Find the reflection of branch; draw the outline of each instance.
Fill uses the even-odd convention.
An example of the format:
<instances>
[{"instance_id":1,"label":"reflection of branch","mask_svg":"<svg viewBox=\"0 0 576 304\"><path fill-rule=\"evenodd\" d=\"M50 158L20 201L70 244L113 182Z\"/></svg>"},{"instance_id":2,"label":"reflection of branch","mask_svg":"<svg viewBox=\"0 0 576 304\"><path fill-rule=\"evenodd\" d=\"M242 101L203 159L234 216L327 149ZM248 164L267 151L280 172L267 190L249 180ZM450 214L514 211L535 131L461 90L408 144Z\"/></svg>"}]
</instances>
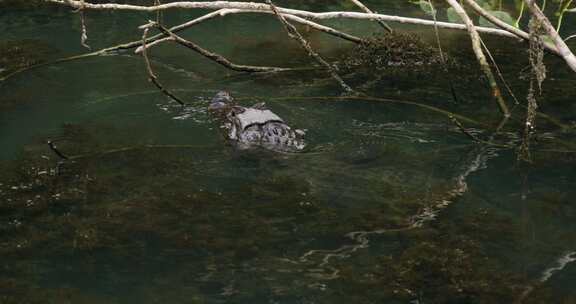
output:
<instances>
[{"instance_id":1,"label":"reflection of branch","mask_svg":"<svg viewBox=\"0 0 576 304\"><path fill-rule=\"evenodd\" d=\"M452 116L449 116L449 119L456 125L460 132L461 132L468 137L478 144L482 144L487 146L491 146L505 149L508 148L514 148L514 145L508 144L501 144L493 142L493 136L491 136L491 137L488 141L481 139L472 133L467 130L462 124L462 123ZM503 126L509 118L505 117L504 117L500 124L497 128L495 133L499 131Z\"/></svg>"},{"instance_id":2,"label":"reflection of branch","mask_svg":"<svg viewBox=\"0 0 576 304\"><path fill-rule=\"evenodd\" d=\"M151 145L151 144L139 146L132 146L99 151L76 155L68 156L64 154L55 146L53 142L49 140L47 143L50 149L62 160L76 160L89 158L94 157L99 157L112 154L134 151L150 149L193 149L204 148L208 146L190 145Z\"/></svg>"},{"instance_id":3,"label":"reflection of branch","mask_svg":"<svg viewBox=\"0 0 576 304\"><path fill-rule=\"evenodd\" d=\"M455 117L450 115L449 118L458 128L461 132L470 138L474 141L480 143L481 141L481 140L464 128L464 127Z\"/></svg>"},{"instance_id":4,"label":"reflection of branch","mask_svg":"<svg viewBox=\"0 0 576 304\"><path fill-rule=\"evenodd\" d=\"M143 49L142 50L142 55L144 59L149 79L161 92L169 97L181 105L186 105L183 101L163 87L159 82L156 75L154 73L150 61L148 57L146 43L147 34L151 26L156 26L157 23L151 22L147 24L140 27L143 31L142 42Z\"/></svg>"},{"instance_id":5,"label":"reflection of branch","mask_svg":"<svg viewBox=\"0 0 576 304\"><path fill-rule=\"evenodd\" d=\"M190 145L143 145L141 146L134 146L119 148L100 151L84 154L71 156L67 159L73 160L82 159L93 157L99 157L101 156L125 152L142 150L149 149L191 149L202 148L206 146Z\"/></svg>"},{"instance_id":6,"label":"reflection of branch","mask_svg":"<svg viewBox=\"0 0 576 304\"><path fill-rule=\"evenodd\" d=\"M307 41L303 37L293 25L286 21L285 17L281 14L279 12L272 2L271 0L266 0L272 10L276 15L278 19L283 25L288 34L289 37L299 42L303 48L307 51L308 55L314 59L328 70L330 74L340 85L345 91L350 93L355 91L347 84L344 81L337 73L332 65L325 61L319 54L315 52Z\"/></svg>"}]
</instances>

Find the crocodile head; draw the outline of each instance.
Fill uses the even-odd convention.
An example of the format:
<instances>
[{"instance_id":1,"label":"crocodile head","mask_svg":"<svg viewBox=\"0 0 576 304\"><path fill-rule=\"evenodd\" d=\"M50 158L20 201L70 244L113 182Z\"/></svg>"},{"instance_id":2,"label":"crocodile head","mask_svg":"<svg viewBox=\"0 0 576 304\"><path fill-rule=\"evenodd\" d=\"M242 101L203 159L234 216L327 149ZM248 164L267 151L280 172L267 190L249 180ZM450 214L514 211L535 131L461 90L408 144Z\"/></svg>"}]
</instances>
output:
<instances>
[{"instance_id":1,"label":"crocodile head","mask_svg":"<svg viewBox=\"0 0 576 304\"><path fill-rule=\"evenodd\" d=\"M224 91L220 91L215 95L211 101L211 102L208 107L208 110L215 112L223 112L230 109L234 104L234 100L233 98L228 92Z\"/></svg>"},{"instance_id":2,"label":"crocodile head","mask_svg":"<svg viewBox=\"0 0 576 304\"><path fill-rule=\"evenodd\" d=\"M208 109L221 123L221 129L225 132L225 137L229 140L238 148L243 150L251 148L260 147L270 150L280 152L297 152L302 150L305 146L303 139L303 131L299 130L294 130L289 126L277 115L270 110L265 108L263 104L257 104L251 107L244 107L237 104L227 91L220 91L214 97L208 107Z\"/></svg>"}]
</instances>

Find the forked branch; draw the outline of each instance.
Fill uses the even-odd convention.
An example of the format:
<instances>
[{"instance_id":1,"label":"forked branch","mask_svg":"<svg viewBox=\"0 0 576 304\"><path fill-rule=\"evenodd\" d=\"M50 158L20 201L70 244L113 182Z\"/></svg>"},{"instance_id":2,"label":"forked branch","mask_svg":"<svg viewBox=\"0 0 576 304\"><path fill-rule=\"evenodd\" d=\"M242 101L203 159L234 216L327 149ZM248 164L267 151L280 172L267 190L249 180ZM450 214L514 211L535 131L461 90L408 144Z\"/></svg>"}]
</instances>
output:
<instances>
[{"instance_id":1,"label":"forked branch","mask_svg":"<svg viewBox=\"0 0 576 304\"><path fill-rule=\"evenodd\" d=\"M271 0L267 0L267 2L274 13L275 13L279 20L283 25L288 34L288 36L295 40L299 42L302 47L307 51L308 55L314 59L323 66L327 69L330 74L339 84L347 93L351 93L355 91L347 84L344 81L338 74L333 66L323 59L319 54L315 52L307 41L303 37L293 25L286 21L284 17L277 9L274 5Z\"/></svg>"}]
</instances>

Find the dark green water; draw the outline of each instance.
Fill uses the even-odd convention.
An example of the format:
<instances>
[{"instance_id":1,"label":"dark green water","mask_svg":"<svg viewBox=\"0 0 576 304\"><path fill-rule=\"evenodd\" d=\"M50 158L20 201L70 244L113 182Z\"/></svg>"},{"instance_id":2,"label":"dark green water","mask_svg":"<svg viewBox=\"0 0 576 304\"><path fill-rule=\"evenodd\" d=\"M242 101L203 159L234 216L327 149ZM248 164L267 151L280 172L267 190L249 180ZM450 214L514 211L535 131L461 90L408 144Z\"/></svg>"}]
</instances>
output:
<instances>
[{"instance_id":1,"label":"dark green water","mask_svg":"<svg viewBox=\"0 0 576 304\"><path fill-rule=\"evenodd\" d=\"M549 74L539 101L541 110L567 126L565 130L545 119L537 119L537 140L532 143L533 164L518 162L516 148L476 145L444 115L419 105L361 99L309 98L343 96L339 87L325 73L312 71L257 75L233 73L175 45L163 45L152 50L152 63L161 81L189 104L185 108L175 104L149 84L142 59L128 52L45 66L16 75L0 83L0 303L512 303L526 295L522 303L576 303L576 271L575 136L571 128L576 120L576 77L558 60L547 55ZM344 80L374 97L408 101L444 109L475 119L479 124L462 122L475 135L487 139L499 121L497 109L469 51L469 40L461 33L441 31L443 47L460 65L458 72L395 70L347 73ZM299 46L287 38L276 20L266 16L237 16L211 21L187 31L182 35L239 63L302 67L311 63ZM308 129L306 152L286 155L260 151L239 152L228 146L204 108L218 90L228 90L246 106L261 100L294 127ZM86 52L80 44L79 17L68 10L46 7L37 10L0 7L0 39L5 50L16 45L30 51L24 55L40 62ZM528 65L524 45L488 37L487 42L521 104L513 107L514 116L495 140L498 144L519 145L527 82L521 76ZM88 12L89 44L95 49L141 38L137 27L153 17L144 14ZM306 33L313 46L330 59L339 59L352 49L354 45L317 33ZM371 5L381 12L423 17L417 6L401 1ZM347 20L327 23L365 37L381 30L375 24ZM201 12L169 12L163 17L171 25L189 20ZM44 142L50 139L75 160L60 163ZM427 28L393 25L398 29L414 33L433 43L433 32ZM337 3L308 5L304 2L293 5L320 11L342 9ZM564 19L565 33L576 30L574 16ZM459 99L454 101L448 84L452 82Z\"/></svg>"}]
</instances>

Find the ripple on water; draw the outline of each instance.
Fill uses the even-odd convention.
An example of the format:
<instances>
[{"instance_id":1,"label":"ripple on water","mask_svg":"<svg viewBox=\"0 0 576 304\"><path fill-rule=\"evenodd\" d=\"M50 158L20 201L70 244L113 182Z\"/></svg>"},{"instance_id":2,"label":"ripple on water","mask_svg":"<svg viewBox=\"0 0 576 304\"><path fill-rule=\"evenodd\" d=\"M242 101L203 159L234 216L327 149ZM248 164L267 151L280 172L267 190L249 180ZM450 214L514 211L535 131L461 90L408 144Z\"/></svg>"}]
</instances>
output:
<instances>
[{"instance_id":1,"label":"ripple on water","mask_svg":"<svg viewBox=\"0 0 576 304\"><path fill-rule=\"evenodd\" d=\"M201 98L193 104L188 104L183 106L172 102L170 103L161 103L156 105L159 109L171 115L173 120L190 120L196 123L202 123L202 124L211 122L207 113L207 106L210 100L206 98Z\"/></svg>"}]
</instances>

